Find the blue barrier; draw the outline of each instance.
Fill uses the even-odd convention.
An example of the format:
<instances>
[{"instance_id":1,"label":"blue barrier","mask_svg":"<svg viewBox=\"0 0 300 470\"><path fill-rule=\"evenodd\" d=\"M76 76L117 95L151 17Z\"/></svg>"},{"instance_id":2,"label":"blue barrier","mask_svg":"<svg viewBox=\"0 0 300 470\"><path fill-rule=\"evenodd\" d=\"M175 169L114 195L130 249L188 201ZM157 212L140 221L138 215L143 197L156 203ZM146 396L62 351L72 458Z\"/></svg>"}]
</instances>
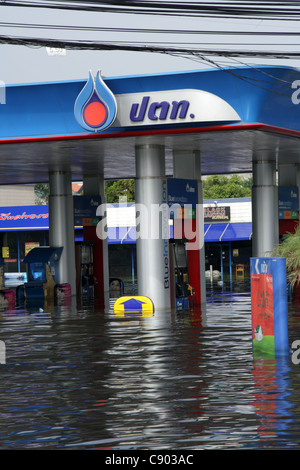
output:
<instances>
[{"instance_id":1,"label":"blue barrier","mask_svg":"<svg viewBox=\"0 0 300 470\"><path fill-rule=\"evenodd\" d=\"M286 263L285 258L250 258L251 287L253 351L268 353L274 355L283 355L289 353L288 334L288 319L287 296L286 267Z\"/></svg>"}]
</instances>

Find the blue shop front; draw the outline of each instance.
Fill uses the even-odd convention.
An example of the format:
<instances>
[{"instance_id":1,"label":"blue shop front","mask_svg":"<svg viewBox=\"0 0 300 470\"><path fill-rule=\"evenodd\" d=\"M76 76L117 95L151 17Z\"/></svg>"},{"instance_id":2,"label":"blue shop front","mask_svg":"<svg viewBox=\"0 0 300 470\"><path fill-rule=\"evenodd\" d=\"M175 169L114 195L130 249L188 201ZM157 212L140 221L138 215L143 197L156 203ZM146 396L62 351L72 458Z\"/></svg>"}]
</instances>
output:
<instances>
[{"instance_id":1,"label":"blue shop front","mask_svg":"<svg viewBox=\"0 0 300 470\"><path fill-rule=\"evenodd\" d=\"M216 201L204 201L204 207L207 208L204 222L206 274L213 270L219 277L236 276L236 265L240 264L244 265L244 273L248 272L247 264L251 254L251 243L252 225L251 221L241 222L236 222L235 212L241 213L241 207L249 205L249 199L235 201L221 200L217 202L219 209L215 211ZM5 282L8 287L26 282L26 264L22 261L32 248L49 246L49 214L48 205L32 205L30 206L20 206L0 207L0 238L1 254L4 261L4 272ZM122 208L124 212L122 225L108 227L108 237L110 277L119 277L127 279L130 285L130 292L135 290L136 276L136 235L132 214L128 217L127 212L132 211L134 204L128 204ZM79 243L83 241L83 225L79 223L74 225L74 232L75 242ZM113 214L114 210L121 211L118 204L108 207L109 214ZM112 218L111 223L115 225L119 223Z\"/></svg>"}]
</instances>

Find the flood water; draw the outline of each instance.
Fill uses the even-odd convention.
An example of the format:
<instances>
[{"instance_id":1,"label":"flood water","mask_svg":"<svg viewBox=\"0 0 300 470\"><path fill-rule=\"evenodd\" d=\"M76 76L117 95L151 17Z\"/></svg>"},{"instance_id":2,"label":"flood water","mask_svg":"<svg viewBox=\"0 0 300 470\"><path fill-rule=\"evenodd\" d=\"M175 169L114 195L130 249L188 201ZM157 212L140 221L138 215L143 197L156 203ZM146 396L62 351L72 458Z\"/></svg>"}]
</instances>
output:
<instances>
[{"instance_id":1,"label":"flood water","mask_svg":"<svg viewBox=\"0 0 300 470\"><path fill-rule=\"evenodd\" d=\"M0 427L0 449L100 449L123 450L190 449L300 449L300 365L293 364L290 357L278 360L253 356L251 333L251 298L245 287L236 286L232 293L222 289L208 289L207 313L203 316L198 312L156 312L153 317L117 317L111 312L100 312L95 306L44 307L44 312L36 308L2 312L0 338L6 344L6 364L1 364ZM289 330L290 342L300 338L300 307L289 303Z\"/></svg>"}]
</instances>

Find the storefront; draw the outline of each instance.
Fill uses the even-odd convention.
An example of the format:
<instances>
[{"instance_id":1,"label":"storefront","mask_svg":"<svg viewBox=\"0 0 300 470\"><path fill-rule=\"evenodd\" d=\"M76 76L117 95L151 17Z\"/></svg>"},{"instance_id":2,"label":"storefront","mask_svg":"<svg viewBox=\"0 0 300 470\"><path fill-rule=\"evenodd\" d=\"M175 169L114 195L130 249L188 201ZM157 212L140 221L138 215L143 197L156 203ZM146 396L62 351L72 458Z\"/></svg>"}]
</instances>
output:
<instances>
[{"instance_id":1,"label":"storefront","mask_svg":"<svg viewBox=\"0 0 300 470\"><path fill-rule=\"evenodd\" d=\"M208 207L205 222L205 247L206 271L209 271L210 267L226 276L230 274L230 270L234 273L236 264L248 265L248 261L251 254L251 238L252 228L251 219L246 222L240 222L241 215L244 214L244 218L249 218L249 208L250 200L221 200L217 201L205 201L204 208ZM16 283L23 282L26 271L26 265L22 262L25 256L32 247L49 245L49 214L48 205L34 205L30 206L22 206L0 207L0 241L5 267L5 278ZM109 225L108 234L110 274L113 277L125 277L133 286L136 281L136 252L135 248L136 240L134 221L134 204L130 204L121 206L117 205L110 205L108 212L109 216L108 221ZM83 226L75 226L75 241L83 241ZM214 217L211 216L212 211L210 208L212 204L219 207L219 216L214 209ZM225 220L220 218L225 211L227 219ZM209 212L212 220L209 220ZM239 214L239 218L234 214Z\"/></svg>"},{"instance_id":2,"label":"storefront","mask_svg":"<svg viewBox=\"0 0 300 470\"><path fill-rule=\"evenodd\" d=\"M226 279L230 280L249 276L249 260L252 254L252 232L251 209L251 198L242 198L240 199L232 199L208 200L204 201L204 215L205 263L206 278Z\"/></svg>"},{"instance_id":3,"label":"storefront","mask_svg":"<svg viewBox=\"0 0 300 470\"><path fill-rule=\"evenodd\" d=\"M238 198L234 199L204 200L204 207L205 270L207 279L213 274L214 278L223 280L245 279L250 274L249 265L249 260L252 255L252 232L251 209L251 198ZM110 271L119 277L123 277L135 279L136 271L135 260L136 254L135 249L136 235L134 223L134 204L125 205L121 208L117 204L111 206L108 210L109 218L108 239L109 247ZM169 232L172 236L172 225Z\"/></svg>"},{"instance_id":4,"label":"storefront","mask_svg":"<svg viewBox=\"0 0 300 470\"><path fill-rule=\"evenodd\" d=\"M252 223L251 198L204 200L204 207L205 274L208 279L212 277L223 280L243 279L249 277L249 260L252 255ZM49 216L48 205L0 207L0 240L5 267L5 277L8 282L17 284L23 282L26 269L23 259L30 249L36 246L49 246ZM107 209L109 265L109 271L110 277L122 278L129 286L127 290L131 293L135 292L137 285L135 208L134 203L128 204L110 204ZM281 234L295 226L297 219L290 219L292 211L282 211L282 207L290 209L289 197L281 195L279 226ZM83 241L83 227L75 224L75 242ZM293 195L296 191L298 197L298 191L293 187Z\"/></svg>"}]
</instances>

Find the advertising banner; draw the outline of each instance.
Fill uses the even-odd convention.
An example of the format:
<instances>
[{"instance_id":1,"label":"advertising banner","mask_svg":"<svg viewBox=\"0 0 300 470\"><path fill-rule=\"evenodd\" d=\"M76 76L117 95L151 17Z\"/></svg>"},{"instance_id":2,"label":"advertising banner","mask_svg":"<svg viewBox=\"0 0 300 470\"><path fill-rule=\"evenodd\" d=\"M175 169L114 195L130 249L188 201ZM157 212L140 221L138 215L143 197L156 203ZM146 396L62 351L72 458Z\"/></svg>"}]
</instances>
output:
<instances>
[{"instance_id":1,"label":"advertising banner","mask_svg":"<svg viewBox=\"0 0 300 470\"><path fill-rule=\"evenodd\" d=\"M230 206L218 206L216 207L204 207L204 222L206 223L223 222L230 221Z\"/></svg>"},{"instance_id":2,"label":"advertising banner","mask_svg":"<svg viewBox=\"0 0 300 470\"><path fill-rule=\"evenodd\" d=\"M32 205L30 206L14 206L0 207L0 231L23 230L47 230L49 227L49 216L48 205Z\"/></svg>"},{"instance_id":3,"label":"advertising banner","mask_svg":"<svg viewBox=\"0 0 300 470\"><path fill-rule=\"evenodd\" d=\"M287 306L286 264L285 263L285 258L250 258L251 284L252 318L252 329L253 351L255 353L260 352L275 355L285 354L289 352L288 339Z\"/></svg>"},{"instance_id":4,"label":"advertising banner","mask_svg":"<svg viewBox=\"0 0 300 470\"><path fill-rule=\"evenodd\" d=\"M74 223L75 227L78 226L97 226L100 219L96 215L97 209L101 202L101 196L73 196L74 204Z\"/></svg>"},{"instance_id":5,"label":"advertising banner","mask_svg":"<svg viewBox=\"0 0 300 470\"><path fill-rule=\"evenodd\" d=\"M299 204L298 187L292 187L278 186L279 212L279 219L298 219Z\"/></svg>"},{"instance_id":6,"label":"advertising banner","mask_svg":"<svg viewBox=\"0 0 300 470\"><path fill-rule=\"evenodd\" d=\"M174 211L170 210L170 218L179 219L196 219L196 209L198 201L197 180L182 179L174 178L168 178L168 204L171 209L173 205Z\"/></svg>"}]
</instances>

